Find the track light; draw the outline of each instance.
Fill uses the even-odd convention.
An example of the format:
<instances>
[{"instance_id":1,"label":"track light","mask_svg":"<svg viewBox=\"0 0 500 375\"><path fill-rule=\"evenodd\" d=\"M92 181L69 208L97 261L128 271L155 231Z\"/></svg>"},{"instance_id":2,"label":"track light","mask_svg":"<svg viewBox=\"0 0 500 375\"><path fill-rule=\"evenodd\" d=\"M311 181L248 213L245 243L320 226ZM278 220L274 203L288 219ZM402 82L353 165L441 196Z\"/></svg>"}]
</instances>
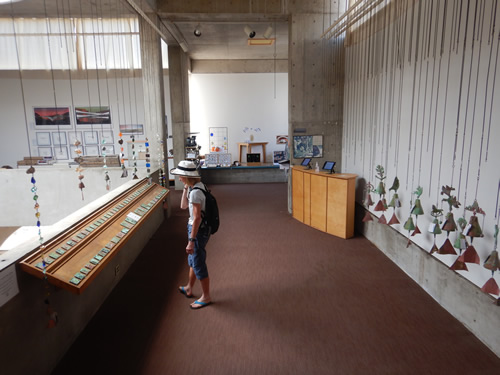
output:
<instances>
[{"instance_id":1,"label":"track light","mask_svg":"<svg viewBox=\"0 0 500 375\"><path fill-rule=\"evenodd\" d=\"M200 37L202 35L200 25L198 24L194 30L193 34L194 34L195 37Z\"/></svg>"},{"instance_id":2,"label":"track light","mask_svg":"<svg viewBox=\"0 0 500 375\"><path fill-rule=\"evenodd\" d=\"M272 26L269 25L263 35L265 39L269 39L271 36L273 32L273 30Z\"/></svg>"},{"instance_id":3,"label":"track light","mask_svg":"<svg viewBox=\"0 0 500 375\"><path fill-rule=\"evenodd\" d=\"M254 38L256 34L257 33L253 30L247 25L244 28L245 33L246 33L249 38Z\"/></svg>"}]
</instances>

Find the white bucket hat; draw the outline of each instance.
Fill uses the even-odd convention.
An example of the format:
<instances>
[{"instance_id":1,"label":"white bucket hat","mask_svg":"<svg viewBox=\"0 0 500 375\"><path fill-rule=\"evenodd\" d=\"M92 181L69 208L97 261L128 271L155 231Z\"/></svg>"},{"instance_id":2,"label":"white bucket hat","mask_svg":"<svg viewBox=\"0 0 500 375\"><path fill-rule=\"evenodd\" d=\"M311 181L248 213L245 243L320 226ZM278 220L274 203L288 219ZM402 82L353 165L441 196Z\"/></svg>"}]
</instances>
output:
<instances>
[{"instance_id":1,"label":"white bucket hat","mask_svg":"<svg viewBox=\"0 0 500 375\"><path fill-rule=\"evenodd\" d=\"M170 172L172 175L176 175L190 177L201 177L198 169L196 164L195 163L191 161L183 160L184 161L180 161L177 168L173 168Z\"/></svg>"}]
</instances>

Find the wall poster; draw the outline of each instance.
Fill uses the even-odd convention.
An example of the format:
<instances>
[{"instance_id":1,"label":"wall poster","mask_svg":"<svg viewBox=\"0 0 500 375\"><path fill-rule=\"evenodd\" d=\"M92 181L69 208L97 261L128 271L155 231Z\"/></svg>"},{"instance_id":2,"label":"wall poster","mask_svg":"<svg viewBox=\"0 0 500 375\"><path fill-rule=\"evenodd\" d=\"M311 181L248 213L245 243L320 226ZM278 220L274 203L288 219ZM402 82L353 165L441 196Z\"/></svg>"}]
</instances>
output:
<instances>
[{"instance_id":1,"label":"wall poster","mask_svg":"<svg viewBox=\"0 0 500 375\"><path fill-rule=\"evenodd\" d=\"M307 135L303 136L293 136L293 158L316 157L321 158L323 155L323 135Z\"/></svg>"}]
</instances>

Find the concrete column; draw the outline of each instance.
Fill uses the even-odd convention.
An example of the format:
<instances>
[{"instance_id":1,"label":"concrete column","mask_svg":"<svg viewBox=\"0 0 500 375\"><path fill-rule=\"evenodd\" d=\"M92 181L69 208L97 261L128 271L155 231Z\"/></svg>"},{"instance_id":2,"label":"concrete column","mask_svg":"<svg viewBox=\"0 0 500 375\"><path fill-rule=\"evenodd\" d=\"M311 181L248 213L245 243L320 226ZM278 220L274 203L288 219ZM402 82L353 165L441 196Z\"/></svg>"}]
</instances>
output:
<instances>
[{"instance_id":1,"label":"concrete column","mask_svg":"<svg viewBox=\"0 0 500 375\"><path fill-rule=\"evenodd\" d=\"M165 120L165 103L164 92L163 71L161 49L161 39L157 32L141 17L138 17L139 23L142 69L142 73L144 109L144 121L145 133L148 138L149 143L151 170L155 170L161 167L166 175L164 181L168 186L168 165L166 157L167 153L166 144L166 140L168 136L168 132ZM149 14L148 17L155 22L159 24L156 14ZM167 214L170 215L170 209Z\"/></svg>"},{"instance_id":2,"label":"concrete column","mask_svg":"<svg viewBox=\"0 0 500 375\"><path fill-rule=\"evenodd\" d=\"M169 70L170 94L171 101L172 131L174 158L174 165L176 165L185 158L185 140L190 130L189 97L188 73L190 61L188 57L179 46L168 46ZM184 186L176 179L175 185L176 189L180 189Z\"/></svg>"},{"instance_id":3,"label":"concrete column","mask_svg":"<svg viewBox=\"0 0 500 375\"><path fill-rule=\"evenodd\" d=\"M314 4L309 4L306 10L291 6L289 29L289 120L290 156L293 165L300 161L293 158L293 135L323 135L323 157L313 159L313 163L317 163L321 166L325 160L336 161L336 171L340 171L342 166L343 86L344 77L343 68L343 43L336 40L326 40L321 38L323 31L323 15L320 9L312 9ZM289 194L289 210L291 213L291 194Z\"/></svg>"}]
</instances>

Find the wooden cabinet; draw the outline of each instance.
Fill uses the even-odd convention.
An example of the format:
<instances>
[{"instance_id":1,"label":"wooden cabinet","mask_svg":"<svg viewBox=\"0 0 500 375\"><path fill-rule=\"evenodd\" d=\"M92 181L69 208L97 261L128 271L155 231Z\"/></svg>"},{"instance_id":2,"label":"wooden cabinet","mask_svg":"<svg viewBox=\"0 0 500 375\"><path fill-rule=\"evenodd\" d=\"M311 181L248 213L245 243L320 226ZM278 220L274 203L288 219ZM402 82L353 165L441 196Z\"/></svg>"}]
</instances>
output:
<instances>
[{"instance_id":1,"label":"wooden cabinet","mask_svg":"<svg viewBox=\"0 0 500 375\"><path fill-rule=\"evenodd\" d=\"M305 224L322 231L346 239L352 237L354 233L355 189L355 182L357 175L341 173L339 174L332 174L311 170L307 170L300 166L292 166L292 205L293 217Z\"/></svg>"}]
</instances>

